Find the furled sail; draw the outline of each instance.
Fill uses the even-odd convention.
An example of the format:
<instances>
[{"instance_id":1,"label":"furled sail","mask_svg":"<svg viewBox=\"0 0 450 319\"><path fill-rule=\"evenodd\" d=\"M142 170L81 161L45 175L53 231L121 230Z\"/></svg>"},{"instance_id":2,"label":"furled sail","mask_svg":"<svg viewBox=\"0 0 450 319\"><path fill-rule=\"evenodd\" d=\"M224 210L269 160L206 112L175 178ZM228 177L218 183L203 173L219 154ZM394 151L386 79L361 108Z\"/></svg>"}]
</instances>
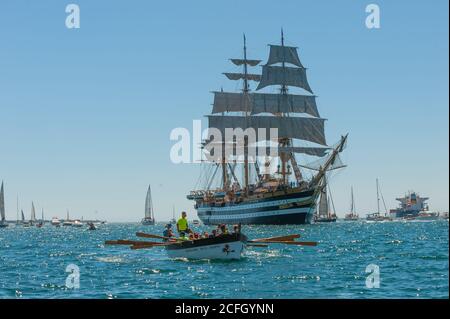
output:
<instances>
[{"instance_id":1,"label":"furled sail","mask_svg":"<svg viewBox=\"0 0 450 319\"><path fill-rule=\"evenodd\" d=\"M260 81L261 77L261 75L257 74L252 74L234 73L223 73L228 79L233 80L238 80L245 79L255 81Z\"/></svg>"},{"instance_id":2,"label":"furled sail","mask_svg":"<svg viewBox=\"0 0 450 319\"><path fill-rule=\"evenodd\" d=\"M25 222L25 216L23 210L21 210L21 214L22 222Z\"/></svg>"},{"instance_id":3,"label":"furled sail","mask_svg":"<svg viewBox=\"0 0 450 319\"><path fill-rule=\"evenodd\" d=\"M2 182L0 190L0 215L2 223L4 220L5 222L5 213L4 196L4 187L3 182Z\"/></svg>"},{"instance_id":4,"label":"furled sail","mask_svg":"<svg viewBox=\"0 0 450 319\"><path fill-rule=\"evenodd\" d=\"M269 45L270 47L270 51L269 58L267 64L270 65L283 62L292 64L297 66L303 68L303 66L300 61L297 51L296 47L283 46L277 45Z\"/></svg>"},{"instance_id":5,"label":"furled sail","mask_svg":"<svg viewBox=\"0 0 450 319\"><path fill-rule=\"evenodd\" d=\"M257 60L239 59L230 59L234 65L240 66L244 64L246 64L250 66L257 66L261 61L262 60Z\"/></svg>"},{"instance_id":6,"label":"furled sail","mask_svg":"<svg viewBox=\"0 0 450 319\"><path fill-rule=\"evenodd\" d=\"M273 85L280 85L293 86L305 89L307 91L313 94L313 92L308 83L306 75L306 69L302 68L283 67L275 66L264 65L261 77L257 90L259 90L265 87Z\"/></svg>"},{"instance_id":7,"label":"furled sail","mask_svg":"<svg viewBox=\"0 0 450 319\"><path fill-rule=\"evenodd\" d=\"M274 114L281 113L304 113L316 117L320 117L317 107L315 96L286 94L286 95L262 93L249 93L249 94L225 92L214 92L214 100L212 113L233 112L251 112L251 114L270 113Z\"/></svg>"},{"instance_id":8,"label":"furled sail","mask_svg":"<svg viewBox=\"0 0 450 319\"><path fill-rule=\"evenodd\" d=\"M150 185L149 185L146 197L145 208L145 218L153 218L153 209L152 204L151 189Z\"/></svg>"},{"instance_id":9,"label":"furled sail","mask_svg":"<svg viewBox=\"0 0 450 319\"><path fill-rule=\"evenodd\" d=\"M265 128L268 130L272 128L278 128L278 137L300 139L323 145L326 145L324 129L324 123L325 119L319 118L291 117L258 116L252 116L248 117L240 116L219 116L209 115L209 127L218 129L225 138L225 129L229 128L231 129L240 128L245 131L248 128L253 128L257 133L259 128ZM269 137L269 132L266 132L266 136Z\"/></svg>"},{"instance_id":10,"label":"furled sail","mask_svg":"<svg viewBox=\"0 0 450 319\"><path fill-rule=\"evenodd\" d=\"M278 147L274 147L266 146L268 147L260 146L248 146L249 153L253 154L254 148L258 153L258 155L267 155L271 154L271 149L279 153L284 152L288 153L289 152L297 153L320 157L323 157L328 154L329 148L315 147L284 147L280 146ZM234 147L235 150L240 150L240 147Z\"/></svg>"}]
</instances>

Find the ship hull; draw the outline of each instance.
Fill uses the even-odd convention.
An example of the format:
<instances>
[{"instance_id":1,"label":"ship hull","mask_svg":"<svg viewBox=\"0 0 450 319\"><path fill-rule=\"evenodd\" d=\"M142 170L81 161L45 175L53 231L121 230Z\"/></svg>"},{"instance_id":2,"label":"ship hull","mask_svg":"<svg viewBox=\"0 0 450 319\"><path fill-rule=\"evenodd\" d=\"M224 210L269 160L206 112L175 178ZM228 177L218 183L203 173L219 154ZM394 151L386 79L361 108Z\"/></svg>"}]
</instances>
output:
<instances>
[{"instance_id":1,"label":"ship hull","mask_svg":"<svg viewBox=\"0 0 450 319\"><path fill-rule=\"evenodd\" d=\"M220 207L208 205L198 205L197 210L197 214L204 225L234 224L240 223L248 225L251 224L259 225L263 224L270 225L307 224L312 222L316 204L318 193L312 190L300 191L273 197L267 197L251 201L226 205Z\"/></svg>"}]
</instances>

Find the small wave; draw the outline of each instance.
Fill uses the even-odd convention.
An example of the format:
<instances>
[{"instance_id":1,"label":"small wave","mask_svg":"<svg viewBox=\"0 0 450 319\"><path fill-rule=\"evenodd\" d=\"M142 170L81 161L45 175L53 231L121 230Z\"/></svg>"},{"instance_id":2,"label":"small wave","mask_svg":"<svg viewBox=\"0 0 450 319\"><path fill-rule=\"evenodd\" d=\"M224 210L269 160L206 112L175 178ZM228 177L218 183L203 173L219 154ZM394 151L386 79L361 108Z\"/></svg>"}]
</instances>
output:
<instances>
[{"instance_id":1,"label":"small wave","mask_svg":"<svg viewBox=\"0 0 450 319\"><path fill-rule=\"evenodd\" d=\"M110 263L125 263L125 259L122 258L117 256L108 256L106 257L96 257L96 260L103 262Z\"/></svg>"}]
</instances>

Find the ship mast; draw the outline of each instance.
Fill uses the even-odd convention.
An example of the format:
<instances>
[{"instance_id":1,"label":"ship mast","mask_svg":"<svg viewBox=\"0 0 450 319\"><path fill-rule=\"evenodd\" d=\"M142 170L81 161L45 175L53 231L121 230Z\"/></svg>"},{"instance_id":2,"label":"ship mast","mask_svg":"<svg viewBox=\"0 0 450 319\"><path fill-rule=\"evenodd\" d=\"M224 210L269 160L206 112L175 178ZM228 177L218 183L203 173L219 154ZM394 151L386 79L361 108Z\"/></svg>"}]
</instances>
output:
<instances>
[{"instance_id":1,"label":"ship mast","mask_svg":"<svg viewBox=\"0 0 450 319\"><path fill-rule=\"evenodd\" d=\"M248 95L249 89L247 76L248 74L247 60L246 45L246 38L244 33L243 37L244 45L243 50L244 48L244 64L243 62L244 70L244 82L243 87L245 116L247 124L248 125L249 106L248 99ZM244 177L245 193L248 194L249 178L249 173L248 150L248 137L246 134L244 137Z\"/></svg>"},{"instance_id":2,"label":"ship mast","mask_svg":"<svg viewBox=\"0 0 450 319\"><path fill-rule=\"evenodd\" d=\"M282 101L284 102L286 101L286 97L288 90L286 84L286 78L285 61L284 42L284 38L283 29L281 29L281 45L283 49L282 63L283 73L283 82L281 86L280 92L282 95ZM287 184L287 180L286 176L287 174L286 170L287 158L285 151L280 153L280 157L282 164L282 172L281 170L282 178L282 182L283 184ZM279 139L279 145L282 146L287 146L290 140L283 137ZM282 115L280 116L283 116L283 112Z\"/></svg>"},{"instance_id":3,"label":"ship mast","mask_svg":"<svg viewBox=\"0 0 450 319\"><path fill-rule=\"evenodd\" d=\"M379 190L379 186L378 177L376 180L377 197L377 213L380 214L380 203Z\"/></svg>"}]
</instances>

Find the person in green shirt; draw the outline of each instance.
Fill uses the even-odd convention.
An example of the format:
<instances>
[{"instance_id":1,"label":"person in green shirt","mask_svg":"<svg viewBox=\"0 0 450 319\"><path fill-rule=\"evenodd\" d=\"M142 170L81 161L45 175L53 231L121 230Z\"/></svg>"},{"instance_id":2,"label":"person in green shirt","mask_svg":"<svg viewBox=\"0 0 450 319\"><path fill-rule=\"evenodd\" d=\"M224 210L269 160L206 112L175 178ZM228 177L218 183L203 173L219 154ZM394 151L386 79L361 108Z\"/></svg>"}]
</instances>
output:
<instances>
[{"instance_id":1,"label":"person in green shirt","mask_svg":"<svg viewBox=\"0 0 450 319\"><path fill-rule=\"evenodd\" d=\"M189 231L188 223L187 218L187 214L183 210L181 218L178 220L177 225L177 231L180 233L188 233Z\"/></svg>"}]
</instances>

